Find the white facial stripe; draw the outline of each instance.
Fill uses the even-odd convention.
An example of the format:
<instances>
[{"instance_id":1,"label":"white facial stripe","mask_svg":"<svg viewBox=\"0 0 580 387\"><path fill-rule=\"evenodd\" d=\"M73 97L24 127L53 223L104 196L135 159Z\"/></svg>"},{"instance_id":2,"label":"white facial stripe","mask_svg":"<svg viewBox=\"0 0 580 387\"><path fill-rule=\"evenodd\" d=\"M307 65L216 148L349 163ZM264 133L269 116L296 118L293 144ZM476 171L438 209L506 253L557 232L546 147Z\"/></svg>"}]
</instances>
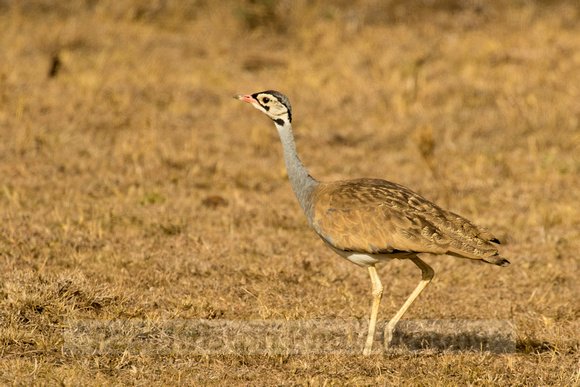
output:
<instances>
[{"instance_id":1,"label":"white facial stripe","mask_svg":"<svg viewBox=\"0 0 580 387\"><path fill-rule=\"evenodd\" d=\"M258 103L264 108L264 109L269 110L269 106L268 103L272 101L272 97L269 96L265 94L259 94L257 98ZM265 101L263 100L266 99Z\"/></svg>"}]
</instances>

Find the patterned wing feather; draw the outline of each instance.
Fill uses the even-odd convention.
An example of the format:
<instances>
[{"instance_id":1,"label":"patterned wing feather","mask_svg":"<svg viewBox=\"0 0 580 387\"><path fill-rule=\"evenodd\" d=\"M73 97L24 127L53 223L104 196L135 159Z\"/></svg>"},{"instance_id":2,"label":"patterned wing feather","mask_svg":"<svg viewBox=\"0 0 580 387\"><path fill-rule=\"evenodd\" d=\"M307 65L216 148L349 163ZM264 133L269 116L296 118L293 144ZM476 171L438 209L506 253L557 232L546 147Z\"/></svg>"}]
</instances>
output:
<instances>
[{"instance_id":1,"label":"patterned wing feather","mask_svg":"<svg viewBox=\"0 0 580 387\"><path fill-rule=\"evenodd\" d=\"M373 254L404 253L421 253L448 254L477 259L484 259L497 255L497 250L492 242L498 242L488 231L453 213L443 209L403 186L388 181L373 179L360 179L319 184L313 194L311 223L322 238L334 247L341 250Z\"/></svg>"}]
</instances>

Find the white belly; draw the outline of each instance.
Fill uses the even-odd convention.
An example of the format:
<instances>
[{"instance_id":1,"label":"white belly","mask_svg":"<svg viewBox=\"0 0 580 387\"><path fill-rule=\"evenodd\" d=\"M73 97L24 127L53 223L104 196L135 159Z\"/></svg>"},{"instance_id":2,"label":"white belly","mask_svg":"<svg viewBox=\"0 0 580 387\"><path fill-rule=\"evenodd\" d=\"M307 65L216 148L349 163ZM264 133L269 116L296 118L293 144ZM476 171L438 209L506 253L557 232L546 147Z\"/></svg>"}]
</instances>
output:
<instances>
[{"instance_id":1,"label":"white belly","mask_svg":"<svg viewBox=\"0 0 580 387\"><path fill-rule=\"evenodd\" d=\"M380 262L387 261L394 259L406 259L417 256L413 253L409 253L379 254L368 254L357 252L349 251L345 251L337 249L329 245L331 249L344 258L357 265L366 268L374 265Z\"/></svg>"},{"instance_id":2,"label":"white belly","mask_svg":"<svg viewBox=\"0 0 580 387\"><path fill-rule=\"evenodd\" d=\"M365 254L350 252L345 252L343 251L338 254L355 264L362 267L367 267L372 266L381 261L387 260L391 259L384 256Z\"/></svg>"}]
</instances>

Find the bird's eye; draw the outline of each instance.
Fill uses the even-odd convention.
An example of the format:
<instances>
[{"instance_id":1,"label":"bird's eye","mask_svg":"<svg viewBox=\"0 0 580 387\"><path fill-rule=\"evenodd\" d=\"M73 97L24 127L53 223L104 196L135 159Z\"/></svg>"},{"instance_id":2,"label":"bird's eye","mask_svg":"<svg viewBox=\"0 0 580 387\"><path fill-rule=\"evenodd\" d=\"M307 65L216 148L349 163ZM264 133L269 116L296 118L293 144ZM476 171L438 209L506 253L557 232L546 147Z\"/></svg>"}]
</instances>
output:
<instances>
[{"instance_id":1,"label":"bird's eye","mask_svg":"<svg viewBox=\"0 0 580 387\"><path fill-rule=\"evenodd\" d=\"M262 100L263 103L267 103L271 100L267 97L264 97Z\"/></svg>"}]
</instances>

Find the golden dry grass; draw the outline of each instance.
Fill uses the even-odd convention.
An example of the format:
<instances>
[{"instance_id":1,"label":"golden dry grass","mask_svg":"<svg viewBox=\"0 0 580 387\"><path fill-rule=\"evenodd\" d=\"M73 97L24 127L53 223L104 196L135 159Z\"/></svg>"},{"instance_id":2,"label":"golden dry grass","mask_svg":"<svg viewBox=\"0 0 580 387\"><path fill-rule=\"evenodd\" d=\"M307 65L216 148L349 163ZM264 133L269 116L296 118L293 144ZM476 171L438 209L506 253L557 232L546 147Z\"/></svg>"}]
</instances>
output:
<instances>
[{"instance_id":1,"label":"golden dry grass","mask_svg":"<svg viewBox=\"0 0 580 387\"><path fill-rule=\"evenodd\" d=\"M0 0L0 329L0 381L5 384L201 384L394 385L576 385L580 384L578 268L580 241L580 9L574 1L542 2L377 1L338 2L306 1L86 1L56 3L45 0ZM492 230L503 241L502 254L513 263L505 269L449 257L427 257L437 276L404 318L411 319L513 319L517 325L517 354L502 355L476 354L418 356L246 355L71 355L63 351L63 332L69 319L347 319L368 317L371 299L368 273L327 250L309 228L289 187L274 126L263 116L230 96L272 88L286 93L292 101L298 149L314 177L326 180L367 176L397 181ZM386 289L379 318L390 318L419 280L418 270L408 262L397 261L378 267Z\"/></svg>"}]
</instances>

